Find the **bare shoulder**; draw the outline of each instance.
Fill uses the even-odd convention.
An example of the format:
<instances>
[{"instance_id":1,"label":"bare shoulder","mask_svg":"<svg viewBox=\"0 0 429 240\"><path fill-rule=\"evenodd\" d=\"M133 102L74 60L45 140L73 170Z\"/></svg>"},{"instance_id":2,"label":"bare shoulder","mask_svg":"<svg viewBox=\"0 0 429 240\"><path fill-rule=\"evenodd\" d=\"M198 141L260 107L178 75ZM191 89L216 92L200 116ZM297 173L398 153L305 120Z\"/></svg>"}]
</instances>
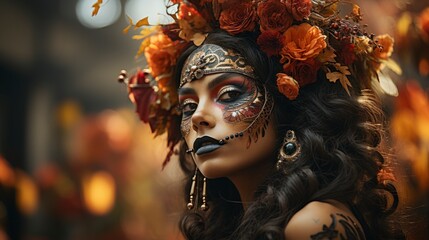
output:
<instances>
[{"instance_id":1,"label":"bare shoulder","mask_svg":"<svg viewBox=\"0 0 429 240\"><path fill-rule=\"evenodd\" d=\"M292 217L285 229L285 238L289 240L300 239L309 239L313 240L322 239L349 239L364 240L365 238L361 226L353 214L346 206L336 202L331 203L314 201L309 203Z\"/></svg>"}]
</instances>

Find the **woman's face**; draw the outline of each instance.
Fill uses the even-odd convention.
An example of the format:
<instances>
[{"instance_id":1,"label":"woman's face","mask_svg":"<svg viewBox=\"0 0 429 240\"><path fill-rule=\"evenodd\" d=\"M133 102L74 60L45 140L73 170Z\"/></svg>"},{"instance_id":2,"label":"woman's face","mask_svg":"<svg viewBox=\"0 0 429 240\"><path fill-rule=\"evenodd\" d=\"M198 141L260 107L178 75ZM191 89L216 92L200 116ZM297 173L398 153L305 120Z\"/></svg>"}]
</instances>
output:
<instances>
[{"instance_id":1,"label":"woman's face","mask_svg":"<svg viewBox=\"0 0 429 240\"><path fill-rule=\"evenodd\" d=\"M206 75L201 78L185 84L179 89L179 99L182 110L182 133L189 148L193 148L192 156L197 166L203 175L209 178L230 177L262 166L273 165L272 157L276 151L275 133L272 121L269 121L263 138L260 133L256 143L254 135L249 142L249 131L245 131L251 126L253 132L262 127L260 119L261 111L266 111L264 101L264 90L258 88L253 79L237 73L217 73ZM219 144L219 140L234 134L234 139L229 138L225 144ZM235 134L244 131L243 136L235 137Z\"/></svg>"}]
</instances>

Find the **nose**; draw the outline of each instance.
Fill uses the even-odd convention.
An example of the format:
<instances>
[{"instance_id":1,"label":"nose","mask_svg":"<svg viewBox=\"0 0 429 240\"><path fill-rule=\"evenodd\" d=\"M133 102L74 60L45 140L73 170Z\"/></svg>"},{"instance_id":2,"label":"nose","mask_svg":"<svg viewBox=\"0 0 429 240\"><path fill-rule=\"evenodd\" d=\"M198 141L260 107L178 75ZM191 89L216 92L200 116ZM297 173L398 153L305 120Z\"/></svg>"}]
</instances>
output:
<instances>
[{"instance_id":1,"label":"nose","mask_svg":"<svg viewBox=\"0 0 429 240\"><path fill-rule=\"evenodd\" d=\"M204 102L200 102L197 109L196 110L192 116L192 126L193 130L197 132L207 128L207 129L212 128L216 125L216 119L213 114L214 108L209 106L211 105L207 102L203 103Z\"/></svg>"}]
</instances>

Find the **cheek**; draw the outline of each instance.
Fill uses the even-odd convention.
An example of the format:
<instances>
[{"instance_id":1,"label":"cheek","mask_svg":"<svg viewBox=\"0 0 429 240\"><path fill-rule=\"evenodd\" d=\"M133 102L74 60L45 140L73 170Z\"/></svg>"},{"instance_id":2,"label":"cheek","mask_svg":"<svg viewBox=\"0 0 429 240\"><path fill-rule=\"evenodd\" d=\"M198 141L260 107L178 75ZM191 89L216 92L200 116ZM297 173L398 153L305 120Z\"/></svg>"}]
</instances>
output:
<instances>
[{"instance_id":1,"label":"cheek","mask_svg":"<svg viewBox=\"0 0 429 240\"><path fill-rule=\"evenodd\" d=\"M189 117L187 118L182 120L181 125L181 130L182 136L186 138L189 135L191 127L191 117Z\"/></svg>"}]
</instances>

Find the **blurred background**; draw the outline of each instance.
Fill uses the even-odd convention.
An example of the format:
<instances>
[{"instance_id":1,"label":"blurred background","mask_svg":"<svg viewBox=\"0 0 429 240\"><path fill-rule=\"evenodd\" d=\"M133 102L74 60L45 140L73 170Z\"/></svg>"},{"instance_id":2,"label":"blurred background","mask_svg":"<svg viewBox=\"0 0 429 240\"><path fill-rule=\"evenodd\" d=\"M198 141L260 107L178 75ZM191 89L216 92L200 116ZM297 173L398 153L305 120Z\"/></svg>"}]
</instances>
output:
<instances>
[{"instance_id":1,"label":"blurred background","mask_svg":"<svg viewBox=\"0 0 429 240\"><path fill-rule=\"evenodd\" d=\"M167 21L163 0L106 0L96 17L91 17L92 6L97 0L0 0L0 240L17 239L181 239L176 223L184 206L181 196L183 178L174 159L161 171L161 166L167 152L165 136L154 139L148 126L140 123L128 98L126 88L116 82L116 77L122 68L131 70L143 65L142 60L134 58L140 43L131 39L131 35L122 34L122 30L128 25L127 14L134 22L148 15L150 23ZM398 221L402 222L409 239L426 239L429 234L429 104L429 2L418 0L359 0L365 21L374 34L388 33L395 37L394 59L402 66L403 75L391 77L399 89L399 97L384 97L383 102L388 119L389 135L385 144L385 149L392 149L391 166L396 173L396 183L401 199Z\"/></svg>"}]
</instances>

